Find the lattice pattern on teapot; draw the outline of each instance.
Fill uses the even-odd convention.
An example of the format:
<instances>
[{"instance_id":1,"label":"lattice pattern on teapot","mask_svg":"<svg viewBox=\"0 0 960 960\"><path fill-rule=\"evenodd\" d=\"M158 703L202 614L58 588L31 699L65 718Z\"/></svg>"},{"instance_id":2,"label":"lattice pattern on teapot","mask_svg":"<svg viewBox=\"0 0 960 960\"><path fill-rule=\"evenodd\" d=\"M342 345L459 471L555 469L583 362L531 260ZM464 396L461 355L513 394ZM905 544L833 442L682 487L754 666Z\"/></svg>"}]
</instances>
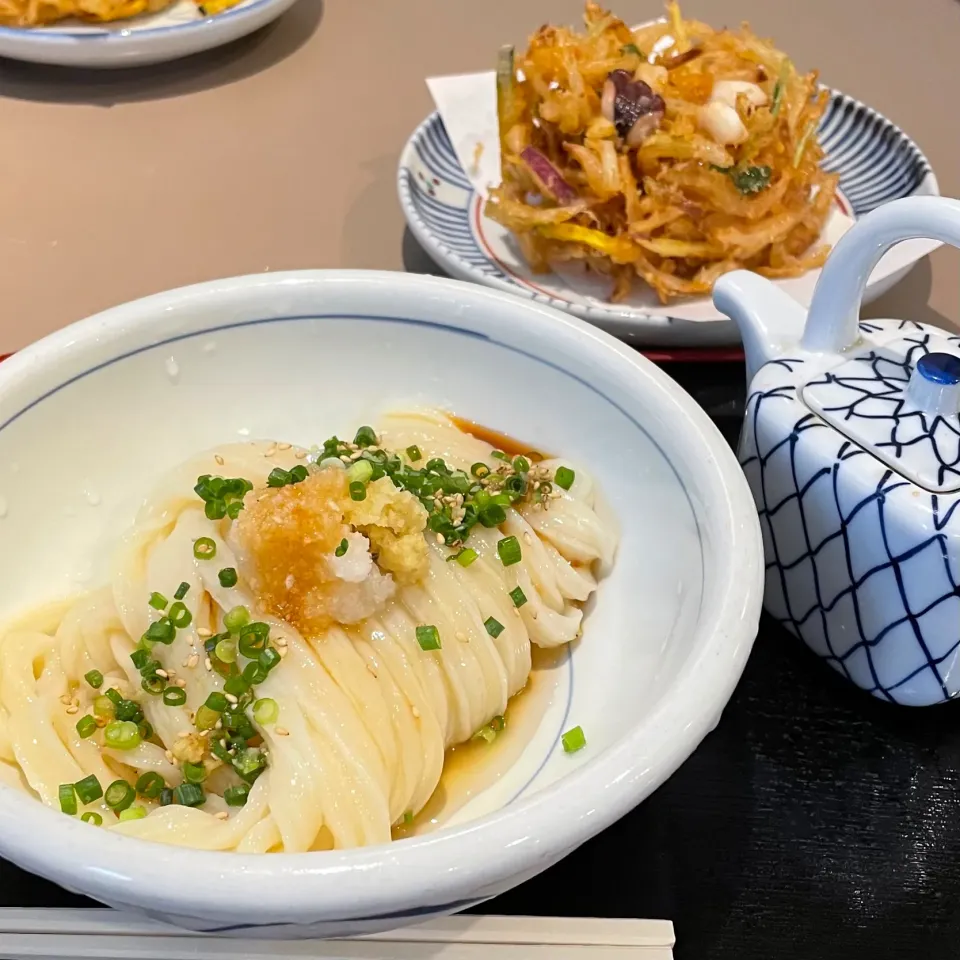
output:
<instances>
[{"instance_id":1,"label":"lattice pattern on teapot","mask_svg":"<svg viewBox=\"0 0 960 960\"><path fill-rule=\"evenodd\" d=\"M806 381L827 382L809 354L806 359L784 357L768 362L753 380L740 447L740 458L758 506L767 560L766 609L843 675L871 693L894 702L925 704L960 695L960 496L930 493L909 481L811 412L798 394ZM876 370L902 394L911 363L932 349L960 350L960 340L910 322L861 323L863 370ZM883 407L872 426L894 440L901 436L902 406ZM951 470L957 458L940 446L940 426L919 434ZM889 361L895 330L907 335L909 351L897 373Z\"/></svg>"}]
</instances>

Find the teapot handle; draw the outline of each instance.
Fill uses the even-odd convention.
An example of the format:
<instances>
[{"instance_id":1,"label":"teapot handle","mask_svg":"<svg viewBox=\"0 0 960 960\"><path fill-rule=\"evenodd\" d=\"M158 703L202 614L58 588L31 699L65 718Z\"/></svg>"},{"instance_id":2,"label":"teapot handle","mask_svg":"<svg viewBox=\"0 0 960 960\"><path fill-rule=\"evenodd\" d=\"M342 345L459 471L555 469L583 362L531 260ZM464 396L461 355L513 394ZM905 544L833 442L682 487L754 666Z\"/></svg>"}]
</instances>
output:
<instances>
[{"instance_id":1,"label":"teapot handle","mask_svg":"<svg viewBox=\"0 0 960 960\"><path fill-rule=\"evenodd\" d=\"M802 339L802 347L809 352L839 353L853 345L858 338L859 317L864 290L871 274L884 254L897 243L908 239L931 238L960 248L960 200L936 196L902 198L885 204L858 220L838 242L823 268L815 289Z\"/></svg>"}]
</instances>

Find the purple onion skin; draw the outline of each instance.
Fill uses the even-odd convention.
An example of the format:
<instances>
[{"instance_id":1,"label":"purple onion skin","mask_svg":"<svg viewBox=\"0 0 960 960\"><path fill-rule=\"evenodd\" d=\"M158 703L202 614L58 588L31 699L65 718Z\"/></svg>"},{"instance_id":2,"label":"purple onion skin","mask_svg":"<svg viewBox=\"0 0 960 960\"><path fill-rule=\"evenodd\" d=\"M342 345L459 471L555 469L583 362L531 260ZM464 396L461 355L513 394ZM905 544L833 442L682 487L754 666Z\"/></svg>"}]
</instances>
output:
<instances>
[{"instance_id":1,"label":"purple onion skin","mask_svg":"<svg viewBox=\"0 0 960 960\"><path fill-rule=\"evenodd\" d=\"M541 151L534 147L528 146L521 152L521 159L549 194L560 204L569 204L577 199L576 191L566 182L562 175L553 164Z\"/></svg>"}]
</instances>

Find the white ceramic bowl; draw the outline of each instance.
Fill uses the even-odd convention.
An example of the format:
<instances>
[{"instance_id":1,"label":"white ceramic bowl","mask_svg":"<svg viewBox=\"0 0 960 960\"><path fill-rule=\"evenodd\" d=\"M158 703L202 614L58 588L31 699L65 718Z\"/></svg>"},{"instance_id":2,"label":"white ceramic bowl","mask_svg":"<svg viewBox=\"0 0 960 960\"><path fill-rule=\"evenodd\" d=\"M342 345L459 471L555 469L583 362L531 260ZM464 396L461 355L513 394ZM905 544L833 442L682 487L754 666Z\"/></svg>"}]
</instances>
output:
<instances>
[{"instance_id":1,"label":"white ceramic bowl","mask_svg":"<svg viewBox=\"0 0 960 960\"><path fill-rule=\"evenodd\" d=\"M0 854L34 872L114 906L141 910L194 929L294 937L370 932L477 904L544 870L635 806L675 771L716 723L740 675L757 630L762 590L761 539L752 498L733 454L700 408L664 374L636 353L582 322L530 301L463 283L397 274L354 272L300 272L223 280L166 293L113 309L67 328L0 364L0 539L0 621L43 601L105 581L111 546L157 475L195 452L238 437L269 437L309 444L376 418L377 410L420 402L438 405L571 458L593 472L623 531L619 556L588 614L584 637L559 673L556 696L516 768L437 833L375 848L310 854L242 855L184 850L123 838L55 812L12 788L0 787ZM588 747L570 756L557 747L561 730L580 724Z\"/></svg>"}]
</instances>

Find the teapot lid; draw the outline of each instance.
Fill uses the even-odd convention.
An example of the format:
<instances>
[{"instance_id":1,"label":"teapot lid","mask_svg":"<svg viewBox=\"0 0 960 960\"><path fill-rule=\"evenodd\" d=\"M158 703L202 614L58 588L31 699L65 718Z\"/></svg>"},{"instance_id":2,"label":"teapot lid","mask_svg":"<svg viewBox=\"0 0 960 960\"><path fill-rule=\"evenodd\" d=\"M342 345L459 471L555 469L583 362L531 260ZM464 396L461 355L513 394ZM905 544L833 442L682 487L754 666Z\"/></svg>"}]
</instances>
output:
<instances>
[{"instance_id":1,"label":"teapot lid","mask_svg":"<svg viewBox=\"0 0 960 960\"><path fill-rule=\"evenodd\" d=\"M921 339L897 338L851 358L809 381L800 391L804 404L822 419L910 481L932 493L944 494L960 491L960 347L937 333Z\"/></svg>"}]
</instances>

